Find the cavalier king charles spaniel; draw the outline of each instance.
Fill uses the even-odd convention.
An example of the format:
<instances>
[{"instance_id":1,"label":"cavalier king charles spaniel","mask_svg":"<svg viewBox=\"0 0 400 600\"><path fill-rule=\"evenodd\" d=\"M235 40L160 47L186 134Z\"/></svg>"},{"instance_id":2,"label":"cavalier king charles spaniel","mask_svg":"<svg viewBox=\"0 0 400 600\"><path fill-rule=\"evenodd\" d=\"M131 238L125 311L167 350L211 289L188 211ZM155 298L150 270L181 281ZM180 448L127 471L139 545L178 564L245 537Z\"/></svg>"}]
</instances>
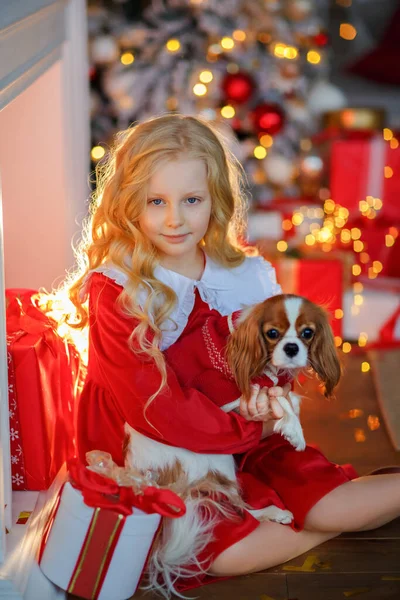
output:
<instances>
[{"instance_id":1,"label":"cavalier king charles spaniel","mask_svg":"<svg viewBox=\"0 0 400 600\"><path fill-rule=\"evenodd\" d=\"M290 294L273 296L261 303L243 310L228 317L230 333L225 352L226 358L239 388L244 396L249 399L251 391L250 384L261 375L269 376L277 385L276 377L279 373L291 376L293 380L300 371L313 371L323 383L326 397L330 397L340 378L341 370L327 313L319 306L305 298ZM289 392L290 402L284 397L277 398L284 412L284 416L275 424L274 431L281 434L298 450L303 450L306 445L299 419L299 398L295 393ZM238 409L239 399L223 406L223 410Z\"/></svg>"},{"instance_id":2,"label":"cavalier king charles spaniel","mask_svg":"<svg viewBox=\"0 0 400 600\"><path fill-rule=\"evenodd\" d=\"M224 317L215 312L186 329L180 337L165 353L167 362L174 370L182 386L196 388L227 412L238 409L241 395L250 400L252 384L257 383L261 386L283 385L304 370L312 370L325 385L325 397L330 397L340 378L341 370L327 314L323 309L305 298L293 295L278 295ZM178 448L150 439L126 424L126 431L129 437L126 460L128 464L140 469L153 471L160 486L168 486L182 494L187 508L186 514L178 519L164 519L162 530L152 553L148 568L150 579L149 588L157 590L167 596L173 591L175 578L192 574L191 570L186 571L182 565L197 565L197 557L211 539L215 515L221 513L233 519L235 511L247 509L259 520L267 519L289 524L294 515L273 505L254 511L242 501L233 456L221 454L198 454L183 448ZM278 398L285 415L275 423L274 432L282 434L299 452L306 446L299 418L299 397L290 391L290 400L284 397Z\"/></svg>"}]
</instances>

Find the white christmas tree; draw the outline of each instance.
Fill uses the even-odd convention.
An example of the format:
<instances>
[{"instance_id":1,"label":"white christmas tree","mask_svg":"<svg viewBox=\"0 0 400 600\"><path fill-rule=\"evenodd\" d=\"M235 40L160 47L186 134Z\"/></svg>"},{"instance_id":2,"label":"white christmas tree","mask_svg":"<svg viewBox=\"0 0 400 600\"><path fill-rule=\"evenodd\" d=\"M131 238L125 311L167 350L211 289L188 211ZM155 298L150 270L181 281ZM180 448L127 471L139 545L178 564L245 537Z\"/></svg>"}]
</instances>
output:
<instances>
[{"instance_id":1,"label":"white christmas tree","mask_svg":"<svg viewBox=\"0 0 400 600\"><path fill-rule=\"evenodd\" d=\"M168 112L198 115L218 126L246 170L254 205L267 204L275 197L304 195L302 184L313 169L318 173L322 164L304 159L312 147L309 138L319 125L318 117L325 110L340 108L346 103L343 95L327 82L329 41L325 30L329 0L152 0L139 19L131 22L126 17L129 2L116 1L106 3L90 3L89 10L90 55L92 64L92 111L94 159L101 157L116 130L128 127L132 122Z\"/></svg>"}]
</instances>

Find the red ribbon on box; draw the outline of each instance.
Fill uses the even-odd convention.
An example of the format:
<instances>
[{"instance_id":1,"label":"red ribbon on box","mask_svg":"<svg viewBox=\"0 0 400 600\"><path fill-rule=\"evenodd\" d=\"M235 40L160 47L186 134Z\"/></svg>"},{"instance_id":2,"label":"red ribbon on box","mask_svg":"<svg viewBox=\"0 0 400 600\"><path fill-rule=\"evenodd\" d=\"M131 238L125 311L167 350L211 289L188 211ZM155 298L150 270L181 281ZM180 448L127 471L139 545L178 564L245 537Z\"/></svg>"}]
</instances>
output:
<instances>
[{"instance_id":1,"label":"red ribbon on box","mask_svg":"<svg viewBox=\"0 0 400 600\"><path fill-rule=\"evenodd\" d=\"M83 544L68 585L67 591L84 598L96 599L99 595L117 544L125 523L126 517L132 514L134 506L147 513L156 513L172 518L178 518L184 515L186 511L186 506L182 499L171 490L147 486L136 494L131 487L119 486L115 481L88 469L75 457L68 462L71 485L82 493L85 504L95 509L92 516ZM63 486L59 493L44 529L38 559L40 563L49 534L60 504Z\"/></svg>"},{"instance_id":2,"label":"red ribbon on box","mask_svg":"<svg viewBox=\"0 0 400 600\"><path fill-rule=\"evenodd\" d=\"M120 486L113 480L88 469L75 457L68 462L71 485L82 493L84 502L89 506L103 508L116 511L126 516L132 514L134 506L147 513L155 513L172 518L177 518L184 515L186 511L185 503L176 493L169 489L163 489L152 486L146 487L136 494L132 487Z\"/></svg>"},{"instance_id":3,"label":"red ribbon on box","mask_svg":"<svg viewBox=\"0 0 400 600\"><path fill-rule=\"evenodd\" d=\"M6 290L7 304L6 317L9 369L13 393L11 401L17 405L19 421L19 429L11 432L15 442L17 436L21 461L23 456L25 471L21 470L22 462L12 465L14 469L13 484L14 489L42 490L48 488L62 464L74 453L74 435L73 431L75 380L79 374L80 358L76 350L65 342L56 332L56 324L43 313L32 301L32 290Z\"/></svg>"}]
</instances>

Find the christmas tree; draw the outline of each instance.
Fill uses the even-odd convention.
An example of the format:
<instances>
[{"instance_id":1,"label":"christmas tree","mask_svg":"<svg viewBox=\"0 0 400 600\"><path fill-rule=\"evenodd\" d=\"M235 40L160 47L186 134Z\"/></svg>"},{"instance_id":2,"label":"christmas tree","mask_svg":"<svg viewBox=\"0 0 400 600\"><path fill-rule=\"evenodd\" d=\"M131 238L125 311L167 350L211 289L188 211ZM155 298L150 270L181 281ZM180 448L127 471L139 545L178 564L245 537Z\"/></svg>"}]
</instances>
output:
<instances>
[{"instance_id":1,"label":"christmas tree","mask_svg":"<svg viewBox=\"0 0 400 600\"><path fill-rule=\"evenodd\" d=\"M322 162L316 157L306 155L312 147L309 138L319 125L318 116L325 110L340 108L346 103L344 97L327 82L328 69L327 0L153 0L148 3L115 1L111 2L91 2L88 9L90 42L93 146L92 157L96 161L103 155L117 130L126 128L133 122L168 112L177 112L200 116L217 126L246 170L254 206L268 204L274 197L316 195ZM314 177L317 186L309 186Z\"/></svg>"}]
</instances>

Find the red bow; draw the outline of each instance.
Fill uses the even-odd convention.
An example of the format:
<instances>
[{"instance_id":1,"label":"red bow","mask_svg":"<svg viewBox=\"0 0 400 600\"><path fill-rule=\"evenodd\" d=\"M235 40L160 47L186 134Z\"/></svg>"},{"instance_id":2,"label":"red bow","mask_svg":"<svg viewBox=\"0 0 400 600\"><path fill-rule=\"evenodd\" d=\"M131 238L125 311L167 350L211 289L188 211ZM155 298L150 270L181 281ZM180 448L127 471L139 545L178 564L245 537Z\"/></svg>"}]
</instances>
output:
<instances>
[{"instance_id":1,"label":"red bow","mask_svg":"<svg viewBox=\"0 0 400 600\"><path fill-rule=\"evenodd\" d=\"M71 485L82 493L84 502L89 506L107 509L127 516L133 513L133 506L147 513L157 513L163 516L174 518L182 517L186 511L186 507L182 499L172 490L156 488L150 485L137 495L131 487L120 486L113 480L88 469L76 458L68 462Z\"/></svg>"}]
</instances>

